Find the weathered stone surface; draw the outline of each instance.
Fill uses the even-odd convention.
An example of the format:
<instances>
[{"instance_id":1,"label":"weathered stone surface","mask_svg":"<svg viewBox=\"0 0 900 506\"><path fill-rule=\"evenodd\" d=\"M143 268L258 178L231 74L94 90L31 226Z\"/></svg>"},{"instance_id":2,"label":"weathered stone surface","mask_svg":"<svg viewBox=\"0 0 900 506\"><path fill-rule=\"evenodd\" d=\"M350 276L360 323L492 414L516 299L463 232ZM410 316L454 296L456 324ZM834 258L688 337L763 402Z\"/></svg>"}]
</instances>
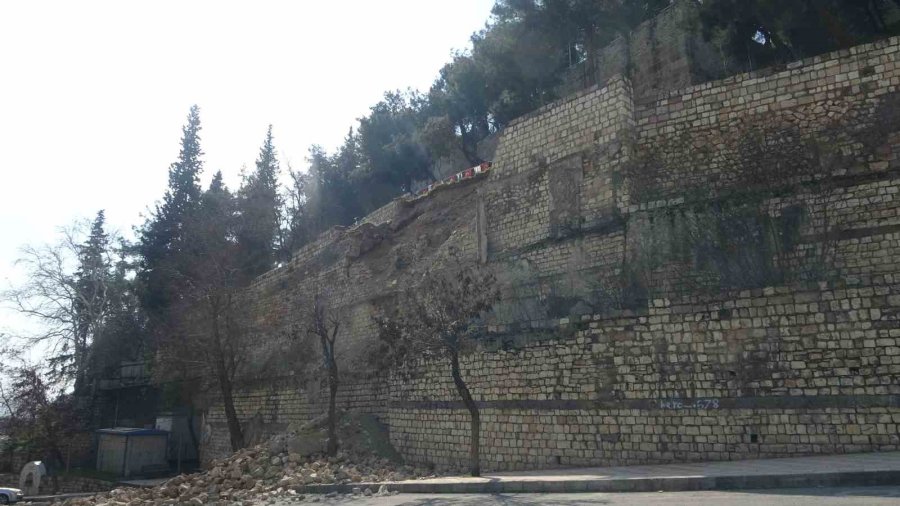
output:
<instances>
[{"instance_id":1,"label":"weathered stone surface","mask_svg":"<svg viewBox=\"0 0 900 506\"><path fill-rule=\"evenodd\" d=\"M302 457L318 454L324 451L327 439L327 436L320 431L315 430L292 435L288 437L286 446L288 453Z\"/></svg>"}]
</instances>

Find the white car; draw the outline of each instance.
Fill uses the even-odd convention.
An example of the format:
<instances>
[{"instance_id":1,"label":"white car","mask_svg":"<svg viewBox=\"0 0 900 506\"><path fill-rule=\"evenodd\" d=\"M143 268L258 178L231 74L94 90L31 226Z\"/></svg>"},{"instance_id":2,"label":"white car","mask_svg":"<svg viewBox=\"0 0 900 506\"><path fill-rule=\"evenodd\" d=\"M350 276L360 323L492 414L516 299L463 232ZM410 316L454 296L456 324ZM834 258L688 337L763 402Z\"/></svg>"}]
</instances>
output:
<instances>
[{"instance_id":1,"label":"white car","mask_svg":"<svg viewBox=\"0 0 900 506\"><path fill-rule=\"evenodd\" d=\"M23 496L22 492L20 489L0 487L0 504L12 504L22 500Z\"/></svg>"}]
</instances>

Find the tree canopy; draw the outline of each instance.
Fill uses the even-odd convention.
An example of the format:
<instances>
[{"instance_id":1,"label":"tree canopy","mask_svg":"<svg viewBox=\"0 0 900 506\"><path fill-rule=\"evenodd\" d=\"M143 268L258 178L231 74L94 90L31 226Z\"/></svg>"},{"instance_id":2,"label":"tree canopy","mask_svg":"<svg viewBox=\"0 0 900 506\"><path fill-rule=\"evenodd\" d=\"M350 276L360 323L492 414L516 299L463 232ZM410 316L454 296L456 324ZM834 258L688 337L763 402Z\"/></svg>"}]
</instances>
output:
<instances>
[{"instance_id":1,"label":"tree canopy","mask_svg":"<svg viewBox=\"0 0 900 506\"><path fill-rule=\"evenodd\" d=\"M472 35L470 49L455 52L426 91L390 91L359 120L359 128L350 132L341 146L331 155L316 145L310 151L310 168L302 182L304 196L295 200L288 237L294 237L291 248L296 248L333 225L348 225L404 192L412 191L444 175L436 172L438 160L451 159L456 170L482 162L482 143L504 128L512 120L558 98L566 70L577 67L594 76L600 51L618 36L625 35L672 4L672 0L497 0L485 28ZM730 73L746 71L850 46L900 31L900 4L895 0L837 0L780 2L773 0L706 0L697 3L700 24L689 27L720 49L723 68ZM293 190L299 189L295 176Z\"/></svg>"}]
</instances>

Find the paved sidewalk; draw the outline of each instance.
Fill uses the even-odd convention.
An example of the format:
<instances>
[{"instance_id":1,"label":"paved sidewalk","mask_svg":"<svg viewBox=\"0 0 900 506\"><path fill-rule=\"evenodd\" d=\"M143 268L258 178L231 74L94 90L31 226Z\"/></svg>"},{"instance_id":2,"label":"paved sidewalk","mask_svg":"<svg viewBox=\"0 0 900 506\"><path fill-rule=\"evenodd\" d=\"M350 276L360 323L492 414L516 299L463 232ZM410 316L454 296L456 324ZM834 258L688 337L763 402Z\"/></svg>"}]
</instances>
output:
<instances>
[{"instance_id":1,"label":"paved sidewalk","mask_svg":"<svg viewBox=\"0 0 900 506\"><path fill-rule=\"evenodd\" d=\"M307 493L351 492L353 488L377 490L383 484L390 490L405 493L458 493L577 492L631 492L713 490L729 490L773 488L900 485L900 452L885 452L843 455L663 465L590 468L556 469L540 471L489 473L479 478L459 476L383 483L362 483L342 485L308 485L297 490Z\"/></svg>"}]
</instances>

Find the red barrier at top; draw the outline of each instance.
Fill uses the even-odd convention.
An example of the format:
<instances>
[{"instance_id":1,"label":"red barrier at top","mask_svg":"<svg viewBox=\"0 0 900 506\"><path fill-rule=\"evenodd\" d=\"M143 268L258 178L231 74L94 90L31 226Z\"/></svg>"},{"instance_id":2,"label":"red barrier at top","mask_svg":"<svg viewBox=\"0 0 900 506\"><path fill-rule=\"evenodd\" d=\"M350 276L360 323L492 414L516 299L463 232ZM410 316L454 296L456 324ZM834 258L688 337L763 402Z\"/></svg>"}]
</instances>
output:
<instances>
[{"instance_id":1,"label":"red barrier at top","mask_svg":"<svg viewBox=\"0 0 900 506\"><path fill-rule=\"evenodd\" d=\"M486 161L476 166L468 168L449 177L447 179L430 184L417 192L417 196L426 195L436 187L445 184L451 184L462 180L471 178L478 174L481 174L489 171L492 166L492 162Z\"/></svg>"}]
</instances>

